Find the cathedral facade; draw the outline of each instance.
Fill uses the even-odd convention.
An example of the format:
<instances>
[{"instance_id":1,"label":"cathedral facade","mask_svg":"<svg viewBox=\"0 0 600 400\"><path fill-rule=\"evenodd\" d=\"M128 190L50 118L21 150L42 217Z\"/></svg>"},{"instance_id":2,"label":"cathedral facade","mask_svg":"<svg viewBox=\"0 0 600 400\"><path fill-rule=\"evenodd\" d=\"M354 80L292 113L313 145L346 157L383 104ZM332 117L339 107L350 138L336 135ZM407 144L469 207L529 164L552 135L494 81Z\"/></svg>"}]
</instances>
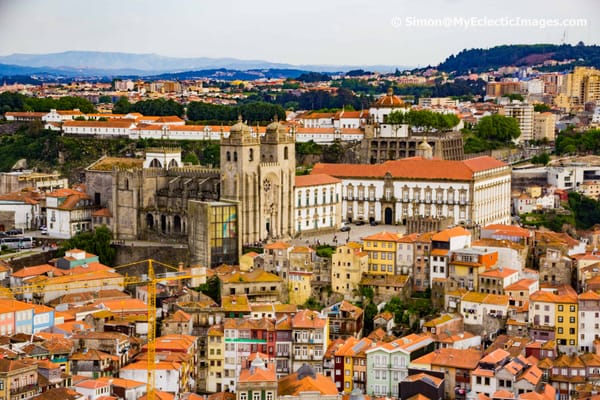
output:
<instances>
[{"instance_id":1,"label":"cathedral facade","mask_svg":"<svg viewBox=\"0 0 600 400\"><path fill-rule=\"evenodd\" d=\"M230 130L230 136L221 139L220 153L221 181L221 199L239 203L238 218L241 240L243 244L250 244L270 239L285 238L292 236L294 232L294 209L295 153L295 140L294 133L287 130L284 125L276 120L267 126L265 135L261 137L240 119Z\"/></svg>"}]
</instances>

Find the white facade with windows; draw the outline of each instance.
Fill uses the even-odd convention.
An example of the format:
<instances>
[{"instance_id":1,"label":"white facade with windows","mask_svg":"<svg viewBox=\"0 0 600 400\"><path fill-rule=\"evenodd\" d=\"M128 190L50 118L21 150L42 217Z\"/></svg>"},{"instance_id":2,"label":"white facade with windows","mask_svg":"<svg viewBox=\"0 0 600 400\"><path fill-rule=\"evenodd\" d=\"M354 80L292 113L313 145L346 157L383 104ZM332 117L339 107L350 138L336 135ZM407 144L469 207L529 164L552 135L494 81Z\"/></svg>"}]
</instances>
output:
<instances>
[{"instance_id":1,"label":"white facade with windows","mask_svg":"<svg viewBox=\"0 0 600 400\"><path fill-rule=\"evenodd\" d=\"M511 174L510 167L502 162L490 157L483 157L462 161L453 161L413 157L374 165L358 164L317 164L313 169L312 174L327 174L342 179L342 216L349 221L363 220L368 221L372 220L388 224L400 224L410 217L450 217L456 225L461 222L470 222L478 224L503 223L510 223L511 185Z\"/></svg>"},{"instance_id":2,"label":"white facade with windows","mask_svg":"<svg viewBox=\"0 0 600 400\"><path fill-rule=\"evenodd\" d=\"M297 233L308 232L314 232L324 230L337 230L340 226L342 221L341 204L341 180L327 175L307 175L305 176L296 176L294 190L295 207L296 211L295 220L295 228Z\"/></svg>"}]
</instances>

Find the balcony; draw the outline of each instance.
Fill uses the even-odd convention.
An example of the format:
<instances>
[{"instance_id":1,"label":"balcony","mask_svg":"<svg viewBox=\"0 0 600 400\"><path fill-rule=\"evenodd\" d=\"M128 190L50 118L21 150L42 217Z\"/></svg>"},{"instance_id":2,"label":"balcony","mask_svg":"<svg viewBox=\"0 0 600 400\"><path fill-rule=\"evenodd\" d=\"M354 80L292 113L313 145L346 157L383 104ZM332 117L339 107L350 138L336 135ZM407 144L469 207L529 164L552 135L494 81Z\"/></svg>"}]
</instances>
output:
<instances>
[{"instance_id":1,"label":"balcony","mask_svg":"<svg viewBox=\"0 0 600 400\"><path fill-rule=\"evenodd\" d=\"M31 391L37 390L38 386L34 384L29 384L31 385L27 385L14 388L11 387L10 392L11 395L15 395L25 393Z\"/></svg>"},{"instance_id":2,"label":"balcony","mask_svg":"<svg viewBox=\"0 0 600 400\"><path fill-rule=\"evenodd\" d=\"M277 352L277 356L280 357L289 357L289 352Z\"/></svg>"}]
</instances>

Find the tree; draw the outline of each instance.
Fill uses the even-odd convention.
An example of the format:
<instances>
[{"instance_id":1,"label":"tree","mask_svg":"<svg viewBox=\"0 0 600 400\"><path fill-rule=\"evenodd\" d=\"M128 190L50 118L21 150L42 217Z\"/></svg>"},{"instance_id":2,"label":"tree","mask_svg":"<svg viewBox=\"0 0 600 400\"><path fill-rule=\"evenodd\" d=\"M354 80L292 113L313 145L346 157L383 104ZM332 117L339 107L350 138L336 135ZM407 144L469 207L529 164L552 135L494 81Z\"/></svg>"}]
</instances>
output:
<instances>
[{"instance_id":1,"label":"tree","mask_svg":"<svg viewBox=\"0 0 600 400\"><path fill-rule=\"evenodd\" d=\"M64 254L65 251L70 249L77 248L96 255L99 257L100 263L110 266L113 265L116 254L116 249L111 246L113 235L109 228L105 226L99 226L93 231L80 232L71 238L63 242L59 250L59 254Z\"/></svg>"},{"instance_id":2,"label":"tree","mask_svg":"<svg viewBox=\"0 0 600 400\"><path fill-rule=\"evenodd\" d=\"M373 321L378 312L377 306L373 302L369 302L366 306L364 310L364 321L363 336L367 336L373 331L374 327L374 323Z\"/></svg>"},{"instance_id":3,"label":"tree","mask_svg":"<svg viewBox=\"0 0 600 400\"><path fill-rule=\"evenodd\" d=\"M551 107L546 104L542 103L539 103L534 105L534 111L537 112L547 112L551 111Z\"/></svg>"},{"instance_id":4,"label":"tree","mask_svg":"<svg viewBox=\"0 0 600 400\"><path fill-rule=\"evenodd\" d=\"M140 101L130 105L130 112L138 112L144 115L161 116L171 116L173 115L182 117L184 113L184 109L182 105L171 99L167 100L162 98L160 99Z\"/></svg>"},{"instance_id":5,"label":"tree","mask_svg":"<svg viewBox=\"0 0 600 400\"><path fill-rule=\"evenodd\" d=\"M504 115L494 114L494 115L482 117L476 128L477 136L482 139L503 143L509 143L513 140L518 138L521 134L518 122L515 118L503 116Z\"/></svg>"},{"instance_id":6,"label":"tree","mask_svg":"<svg viewBox=\"0 0 600 400\"><path fill-rule=\"evenodd\" d=\"M303 305L304 308L312 310L321 310L322 306L319 302L318 300L311 296L307 300Z\"/></svg>"},{"instance_id":7,"label":"tree","mask_svg":"<svg viewBox=\"0 0 600 400\"><path fill-rule=\"evenodd\" d=\"M212 299L217 302L221 300L220 291L220 284L219 280L217 276L213 276L208 278L206 283L199 286L199 291L208 296Z\"/></svg>"},{"instance_id":8,"label":"tree","mask_svg":"<svg viewBox=\"0 0 600 400\"><path fill-rule=\"evenodd\" d=\"M198 157L195 152L188 152L184 157L182 161L185 163L188 163L193 165L197 165L199 164L199 160Z\"/></svg>"},{"instance_id":9,"label":"tree","mask_svg":"<svg viewBox=\"0 0 600 400\"><path fill-rule=\"evenodd\" d=\"M546 153L545 152L541 154L533 157L532 156L531 162L534 164L539 164L546 165L548 164L550 160L550 156Z\"/></svg>"},{"instance_id":10,"label":"tree","mask_svg":"<svg viewBox=\"0 0 600 400\"><path fill-rule=\"evenodd\" d=\"M220 164L220 147L218 142L214 141L207 141L202 143L203 145L200 155L200 161L202 165L206 165L217 166Z\"/></svg>"},{"instance_id":11,"label":"tree","mask_svg":"<svg viewBox=\"0 0 600 400\"><path fill-rule=\"evenodd\" d=\"M129 113L131 109L131 105L127 97L125 96L121 96L118 101L114 104L113 109L113 113L118 114L127 114Z\"/></svg>"},{"instance_id":12,"label":"tree","mask_svg":"<svg viewBox=\"0 0 600 400\"><path fill-rule=\"evenodd\" d=\"M111 103L112 101L112 97L108 95L101 95L100 97L99 95L98 102L101 103Z\"/></svg>"},{"instance_id":13,"label":"tree","mask_svg":"<svg viewBox=\"0 0 600 400\"><path fill-rule=\"evenodd\" d=\"M511 100L512 101L516 100L520 101L524 101L524 97L520 94L516 93L511 93L503 96Z\"/></svg>"},{"instance_id":14,"label":"tree","mask_svg":"<svg viewBox=\"0 0 600 400\"><path fill-rule=\"evenodd\" d=\"M329 75L316 72L305 72L307 73L302 73L296 80L309 83L319 82L323 81L324 82L330 81L332 79Z\"/></svg>"}]
</instances>

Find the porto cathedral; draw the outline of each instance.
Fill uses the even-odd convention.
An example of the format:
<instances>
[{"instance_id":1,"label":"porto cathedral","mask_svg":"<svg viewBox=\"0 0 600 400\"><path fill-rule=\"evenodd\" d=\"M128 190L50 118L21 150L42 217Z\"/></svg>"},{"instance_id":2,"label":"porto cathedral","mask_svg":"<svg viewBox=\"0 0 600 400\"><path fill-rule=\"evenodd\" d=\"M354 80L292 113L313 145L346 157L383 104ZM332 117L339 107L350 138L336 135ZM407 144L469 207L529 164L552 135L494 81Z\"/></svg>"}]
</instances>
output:
<instances>
[{"instance_id":1,"label":"porto cathedral","mask_svg":"<svg viewBox=\"0 0 600 400\"><path fill-rule=\"evenodd\" d=\"M230 130L230 135L220 139L220 169L194 165L184 165L181 161L181 150L177 148L150 148L145 150L145 159L133 158L103 157L85 169L86 190L100 209L92 215L93 224L109 224L116 239L161 241L165 239L188 243L192 261L212 266L237 263L243 244L252 244L267 240L293 237L294 224L295 135L276 119L266 127L266 134L261 136L240 119Z\"/></svg>"},{"instance_id":2,"label":"porto cathedral","mask_svg":"<svg viewBox=\"0 0 600 400\"><path fill-rule=\"evenodd\" d=\"M293 192L296 166L294 133L289 131L277 119L267 126L265 135L261 137L240 119L230 130L229 137L221 139L220 151L221 169L221 200L237 201L239 213L238 220L242 244L253 243L272 238L292 237L294 226L294 203Z\"/></svg>"}]
</instances>

